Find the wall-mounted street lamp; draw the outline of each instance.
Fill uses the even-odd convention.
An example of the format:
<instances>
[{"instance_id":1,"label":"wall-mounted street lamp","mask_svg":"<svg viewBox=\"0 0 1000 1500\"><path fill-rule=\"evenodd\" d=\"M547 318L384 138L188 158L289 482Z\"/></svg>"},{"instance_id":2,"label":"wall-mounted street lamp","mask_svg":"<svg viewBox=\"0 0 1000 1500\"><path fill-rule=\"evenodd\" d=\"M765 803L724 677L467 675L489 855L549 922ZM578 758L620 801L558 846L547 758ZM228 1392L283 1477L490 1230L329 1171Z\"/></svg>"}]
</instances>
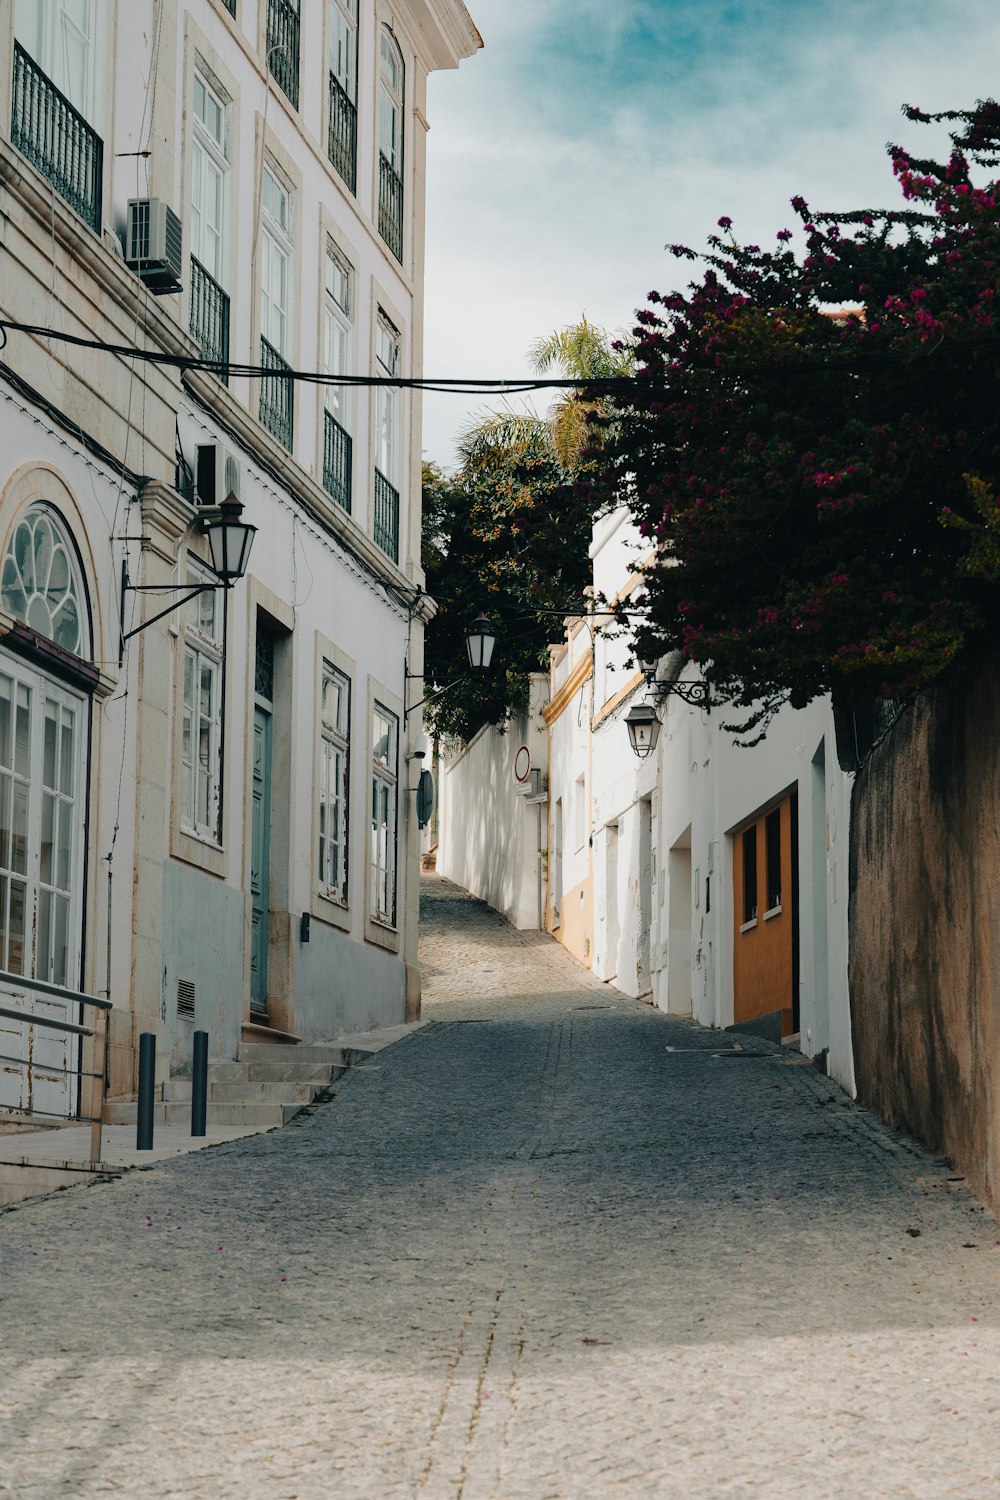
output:
<instances>
[{"instance_id":1,"label":"wall-mounted street lamp","mask_svg":"<svg viewBox=\"0 0 1000 1500\"><path fill-rule=\"evenodd\" d=\"M678 679L686 659L680 650L673 650L658 660L639 663L650 692L656 700L635 704L626 717L626 725L633 751L640 758L647 758L655 750L660 728L659 705L673 694L694 707L709 708L711 704L710 685L704 680L683 682Z\"/></svg>"},{"instance_id":2,"label":"wall-mounted street lamp","mask_svg":"<svg viewBox=\"0 0 1000 1500\"><path fill-rule=\"evenodd\" d=\"M470 667L474 670L487 670L490 666L496 641L496 634L492 623L484 613L480 613L466 629L465 635Z\"/></svg>"},{"instance_id":3,"label":"wall-mounted street lamp","mask_svg":"<svg viewBox=\"0 0 1000 1500\"><path fill-rule=\"evenodd\" d=\"M482 611L465 629L465 637L470 667L473 671L486 671L490 666L496 641L496 633L491 622ZM445 694L466 679L463 675L405 708L404 723L410 713ZM423 674L409 672L408 667L404 666L404 680L423 680Z\"/></svg>"},{"instance_id":4,"label":"wall-mounted street lamp","mask_svg":"<svg viewBox=\"0 0 1000 1500\"><path fill-rule=\"evenodd\" d=\"M125 592L175 592L186 586L182 584L134 585L128 579L127 560L123 558L120 597L120 639L119 666L123 663L125 643L134 636L206 591L230 588L245 575L256 527L241 520L243 508L235 494L230 493L222 503L217 513L203 519L202 530L207 538L210 555L210 566L219 582L205 582L191 589L182 599L173 601L164 609L129 630L125 629Z\"/></svg>"},{"instance_id":5,"label":"wall-mounted street lamp","mask_svg":"<svg viewBox=\"0 0 1000 1500\"><path fill-rule=\"evenodd\" d=\"M634 704L626 717L626 724L632 749L639 758L647 758L654 750L658 740L660 725L655 706L648 702Z\"/></svg>"}]
</instances>

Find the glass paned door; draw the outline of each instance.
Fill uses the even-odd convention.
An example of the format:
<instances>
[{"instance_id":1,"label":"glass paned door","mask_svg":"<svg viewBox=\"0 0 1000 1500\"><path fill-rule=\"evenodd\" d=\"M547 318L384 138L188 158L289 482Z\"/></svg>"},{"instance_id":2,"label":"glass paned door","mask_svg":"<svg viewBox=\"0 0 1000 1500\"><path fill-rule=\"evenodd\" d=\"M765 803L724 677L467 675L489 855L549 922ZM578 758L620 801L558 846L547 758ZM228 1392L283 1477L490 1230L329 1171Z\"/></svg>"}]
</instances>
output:
<instances>
[{"instance_id":1,"label":"glass paned door","mask_svg":"<svg viewBox=\"0 0 1000 1500\"><path fill-rule=\"evenodd\" d=\"M83 777L86 700L23 665L0 662L0 967L12 973L74 988L78 987L81 946L85 792ZM6 1020L0 1030L0 1051L31 1066L0 1073L0 1104L63 1115L73 1108L72 1051L72 1040L53 1031ZM15 994L14 1003L37 1013L72 1020L70 1006L52 997L32 996L29 984Z\"/></svg>"},{"instance_id":2,"label":"glass paned door","mask_svg":"<svg viewBox=\"0 0 1000 1500\"><path fill-rule=\"evenodd\" d=\"M250 986L251 1014L267 1015L269 899L271 743L271 712L259 703L254 708L251 800L251 981Z\"/></svg>"}]
</instances>

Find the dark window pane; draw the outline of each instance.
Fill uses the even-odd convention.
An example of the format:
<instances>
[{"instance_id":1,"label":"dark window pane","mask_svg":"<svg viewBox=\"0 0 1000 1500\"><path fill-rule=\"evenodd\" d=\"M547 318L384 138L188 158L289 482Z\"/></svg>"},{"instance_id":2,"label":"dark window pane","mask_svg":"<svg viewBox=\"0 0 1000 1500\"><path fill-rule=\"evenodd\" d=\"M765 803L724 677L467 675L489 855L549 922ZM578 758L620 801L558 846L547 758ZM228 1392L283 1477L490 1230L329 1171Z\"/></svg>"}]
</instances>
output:
<instances>
[{"instance_id":1,"label":"dark window pane","mask_svg":"<svg viewBox=\"0 0 1000 1500\"><path fill-rule=\"evenodd\" d=\"M755 826L744 831L743 836L743 865L744 873L743 922L749 922L757 917L757 830Z\"/></svg>"},{"instance_id":2,"label":"dark window pane","mask_svg":"<svg viewBox=\"0 0 1000 1500\"><path fill-rule=\"evenodd\" d=\"M781 905L782 882L781 877L781 816L780 809L776 809L768 815L765 822L767 896L766 909L771 910Z\"/></svg>"}]
</instances>

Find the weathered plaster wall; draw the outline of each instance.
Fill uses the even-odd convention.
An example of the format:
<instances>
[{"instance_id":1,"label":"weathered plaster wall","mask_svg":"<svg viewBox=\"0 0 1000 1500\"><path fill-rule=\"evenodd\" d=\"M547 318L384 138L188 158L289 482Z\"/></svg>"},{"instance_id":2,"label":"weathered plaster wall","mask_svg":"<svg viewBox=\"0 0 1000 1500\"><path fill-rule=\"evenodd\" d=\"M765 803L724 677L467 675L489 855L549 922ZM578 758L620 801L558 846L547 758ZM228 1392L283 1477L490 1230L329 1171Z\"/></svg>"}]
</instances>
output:
<instances>
[{"instance_id":1,"label":"weathered plaster wall","mask_svg":"<svg viewBox=\"0 0 1000 1500\"><path fill-rule=\"evenodd\" d=\"M530 765L544 778L548 745L540 710L548 692L547 679L540 674L533 677L528 717L509 726L503 735L488 725L457 753L444 757L439 784L439 821L438 872L505 914L518 929L539 927L539 862L544 866L547 858L546 806L527 802L525 794L535 785L535 778L520 785L515 776L515 760L521 744L528 746Z\"/></svg>"},{"instance_id":2,"label":"weathered plaster wall","mask_svg":"<svg viewBox=\"0 0 1000 1500\"><path fill-rule=\"evenodd\" d=\"M400 1024L404 1011L405 975L395 956L370 945L353 942L346 934L313 923L310 943L299 945L296 971L299 990L295 1014L297 1032L307 1042L327 1040L344 1034Z\"/></svg>"},{"instance_id":3,"label":"weathered plaster wall","mask_svg":"<svg viewBox=\"0 0 1000 1500\"><path fill-rule=\"evenodd\" d=\"M956 700L923 701L901 720L857 777L851 818L850 991L859 1099L890 1122L907 1128L952 1158L991 1205L1000 1203L998 1152L1000 1060L998 1053L1000 925L1000 692L992 659L971 692Z\"/></svg>"}]
</instances>

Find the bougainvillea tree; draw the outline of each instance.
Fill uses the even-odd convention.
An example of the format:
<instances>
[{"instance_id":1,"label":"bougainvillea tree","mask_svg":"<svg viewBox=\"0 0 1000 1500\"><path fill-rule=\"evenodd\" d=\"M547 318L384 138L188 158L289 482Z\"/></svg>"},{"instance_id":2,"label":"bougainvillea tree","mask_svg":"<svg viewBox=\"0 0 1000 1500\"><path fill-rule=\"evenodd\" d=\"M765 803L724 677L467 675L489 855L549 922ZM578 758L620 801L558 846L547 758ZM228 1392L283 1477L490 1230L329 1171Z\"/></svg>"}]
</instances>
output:
<instances>
[{"instance_id":1,"label":"bougainvillea tree","mask_svg":"<svg viewBox=\"0 0 1000 1500\"><path fill-rule=\"evenodd\" d=\"M971 110L931 116L907 107L910 125L935 125L951 138L946 160L916 159L898 146L889 151L905 204L893 212L813 213L802 197L791 200L799 230L779 229L773 248L740 244L725 217L702 258L679 246L673 252L702 262L702 274L684 293L651 294L636 329L639 389L620 399L619 436L607 446L598 484L607 504L625 497L657 551L649 576L650 625L639 648L680 646L742 713L744 726L762 726L784 700L798 706L829 690L844 705L913 694L969 660L981 631L997 619L1000 570L1000 204L1000 105L986 101Z\"/></svg>"}]
</instances>

